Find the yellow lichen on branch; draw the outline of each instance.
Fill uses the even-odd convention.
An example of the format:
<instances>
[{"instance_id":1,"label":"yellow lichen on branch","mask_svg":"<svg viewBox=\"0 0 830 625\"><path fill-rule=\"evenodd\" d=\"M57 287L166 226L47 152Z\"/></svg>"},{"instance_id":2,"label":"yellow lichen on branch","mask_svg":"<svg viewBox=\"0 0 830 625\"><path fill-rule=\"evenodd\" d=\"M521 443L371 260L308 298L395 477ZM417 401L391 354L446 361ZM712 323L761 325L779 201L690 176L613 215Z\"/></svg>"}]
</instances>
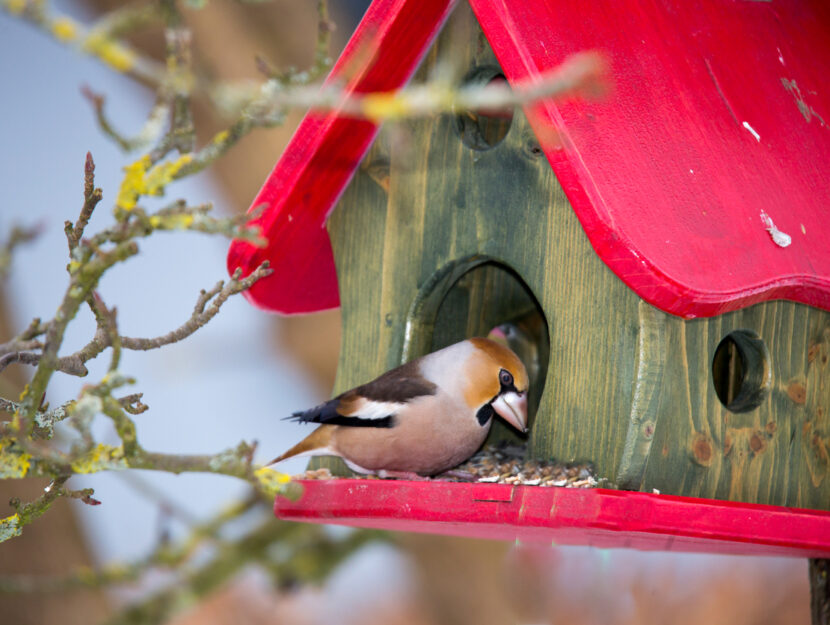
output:
<instances>
[{"instance_id":1,"label":"yellow lichen on branch","mask_svg":"<svg viewBox=\"0 0 830 625\"><path fill-rule=\"evenodd\" d=\"M27 475L31 465L31 455L23 451L14 451L10 449L13 443L11 439L0 440L0 479L5 479L9 478L16 479L22 478Z\"/></svg>"},{"instance_id":2,"label":"yellow lichen on branch","mask_svg":"<svg viewBox=\"0 0 830 625\"><path fill-rule=\"evenodd\" d=\"M423 115L424 111L437 110L452 110L455 100L455 92L448 86L436 84L426 86L414 87L407 90L392 91L367 94L357 99L358 109L363 116L374 121L394 120Z\"/></svg>"},{"instance_id":3,"label":"yellow lichen on branch","mask_svg":"<svg viewBox=\"0 0 830 625\"><path fill-rule=\"evenodd\" d=\"M153 165L149 155L145 155L124 168L125 174L120 187L116 202L119 208L128 211L133 210L141 196L155 196L162 195L166 186L174 180L178 172L186 165L192 161L192 155L185 154L173 161L167 161Z\"/></svg>"},{"instance_id":4,"label":"yellow lichen on branch","mask_svg":"<svg viewBox=\"0 0 830 625\"><path fill-rule=\"evenodd\" d=\"M150 224L154 229L167 230L189 229L194 223L195 219L194 215L186 214L176 214L172 215L154 215L149 218Z\"/></svg>"},{"instance_id":5,"label":"yellow lichen on branch","mask_svg":"<svg viewBox=\"0 0 830 625\"><path fill-rule=\"evenodd\" d=\"M213 138L212 137L211 143L216 144L216 145L225 143L228 139L230 134L228 130L222 130L217 132Z\"/></svg>"},{"instance_id":6,"label":"yellow lichen on branch","mask_svg":"<svg viewBox=\"0 0 830 625\"><path fill-rule=\"evenodd\" d=\"M95 56L119 72L127 72L134 66L136 59L136 54L126 46L111 38L105 33L93 30L87 36L82 45L83 50Z\"/></svg>"},{"instance_id":7,"label":"yellow lichen on branch","mask_svg":"<svg viewBox=\"0 0 830 625\"><path fill-rule=\"evenodd\" d=\"M21 535L22 531L20 524L20 515L16 513L10 516L0 519L0 543L10 538Z\"/></svg>"},{"instance_id":8,"label":"yellow lichen on branch","mask_svg":"<svg viewBox=\"0 0 830 625\"><path fill-rule=\"evenodd\" d=\"M54 20L51 25L51 30L56 39L62 42L67 42L75 40L78 35L78 25L73 19L62 17Z\"/></svg>"},{"instance_id":9,"label":"yellow lichen on branch","mask_svg":"<svg viewBox=\"0 0 830 625\"><path fill-rule=\"evenodd\" d=\"M83 474L95 473L104 470L112 470L127 469L127 464L122 447L103 444L99 444L91 450L73 461L70 465L74 473Z\"/></svg>"},{"instance_id":10,"label":"yellow lichen on branch","mask_svg":"<svg viewBox=\"0 0 830 625\"><path fill-rule=\"evenodd\" d=\"M277 471L268 467L262 467L255 470L253 474L260 486L262 490L272 497L282 492L286 484L290 483L291 479L289 475Z\"/></svg>"}]
</instances>

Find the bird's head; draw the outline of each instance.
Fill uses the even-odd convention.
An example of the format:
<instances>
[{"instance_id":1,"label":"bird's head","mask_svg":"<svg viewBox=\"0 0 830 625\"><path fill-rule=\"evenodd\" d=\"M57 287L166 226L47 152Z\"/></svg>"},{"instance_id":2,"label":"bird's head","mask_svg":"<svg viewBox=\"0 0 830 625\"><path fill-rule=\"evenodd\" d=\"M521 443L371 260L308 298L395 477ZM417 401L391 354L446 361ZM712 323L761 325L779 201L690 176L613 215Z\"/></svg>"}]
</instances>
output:
<instances>
[{"instance_id":1,"label":"bird's head","mask_svg":"<svg viewBox=\"0 0 830 625\"><path fill-rule=\"evenodd\" d=\"M468 381L465 393L465 398L470 406L476 409L479 422L484 426L495 413L522 433L527 432L527 395L529 380L526 368L516 354L508 348L491 340L482 338L469 339L475 349L469 363Z\"/></svg>"}]
</instances>

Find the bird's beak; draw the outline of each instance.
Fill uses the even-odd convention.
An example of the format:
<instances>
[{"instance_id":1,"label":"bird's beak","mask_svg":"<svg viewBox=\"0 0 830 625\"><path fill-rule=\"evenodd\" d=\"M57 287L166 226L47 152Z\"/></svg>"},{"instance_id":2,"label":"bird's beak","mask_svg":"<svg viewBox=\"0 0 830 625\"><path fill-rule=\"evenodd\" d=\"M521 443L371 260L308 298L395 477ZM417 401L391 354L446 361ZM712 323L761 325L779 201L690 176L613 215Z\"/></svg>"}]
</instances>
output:
<instances>
[{"instance_id":1,"label":"bird's beak","mask_svg":"<svg viewBox=\"0 0 830 625\"><path fill-rule=\"evenodd\" d=\"M523 433L527 432L527 393L508 392L500 395L493 401L492 406L496 413L508 423L518 430Z\"/></svg>"}]
</instances>

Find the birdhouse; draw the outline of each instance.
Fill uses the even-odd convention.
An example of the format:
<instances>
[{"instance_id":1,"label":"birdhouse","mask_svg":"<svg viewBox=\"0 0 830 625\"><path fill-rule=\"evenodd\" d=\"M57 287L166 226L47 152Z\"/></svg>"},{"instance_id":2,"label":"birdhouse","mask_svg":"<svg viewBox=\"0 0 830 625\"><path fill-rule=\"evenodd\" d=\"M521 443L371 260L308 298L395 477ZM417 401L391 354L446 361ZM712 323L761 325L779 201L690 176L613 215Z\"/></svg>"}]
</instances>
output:
<instances>
[{"instance_id":1,"label":"birdhouse","mask_svg":"<svg viewBox=\"0 0 830 625\"><path fill-rule=\"evenodd\" d=\"M460 67L468 85L504 80L514 87L542 83L572 54L592 49L606 58L612 88L602 100L541 100L511 114L458 111L379 126L336 110L309 113L252 205L267 207L256 219L270 243L262 250L240 241L232 245L227 264L250 271L267 258L276 272L247 292L255 305L288 315L341 307L343 334L336 392L353 387L420 355L499 327L530 369L532 394L528 454L537 459L589 460L615 490L577 496L611 516L627 516L609 503L626 501L675 503L675 528L699 516L693 510L767 510L784 529L796 512L770 506L808 509L814 553L830 553L830 472L830 173L830 99L823 84L830 70L829 14L816 2L785 8L758 2L651 3L470 0L455 7L451 0L375 0L329 78L353 94L397 90L415 74L424 79L445 63ZM412 503L441 492L432 516L458 507L458 499L440 499L464 486L469 501L519 502L518 492L442 483L400 486L377 482L376 487ZM313 486L317 507L331 487ZM506 428L493 428L491 438L510 436Z\"/></svg>"}]
</instances>

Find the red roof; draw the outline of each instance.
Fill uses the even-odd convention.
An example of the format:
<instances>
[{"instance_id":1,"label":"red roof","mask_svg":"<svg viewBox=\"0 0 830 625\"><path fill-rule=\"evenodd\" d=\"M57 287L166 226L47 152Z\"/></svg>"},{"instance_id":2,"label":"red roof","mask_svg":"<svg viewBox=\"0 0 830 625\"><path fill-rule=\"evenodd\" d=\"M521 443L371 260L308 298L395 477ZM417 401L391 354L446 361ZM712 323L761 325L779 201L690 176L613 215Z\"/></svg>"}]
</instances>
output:
<instances>
[{"instance_id":1,"label":"red roof","mask_svg":"<svg viewBox=\"0 0 830 625\"><path fill-rule=\"evenodd\" d=\"M785 4L710 0L701 3L629 1L576 3L563 0L469 0L509 82L531 81L580 50L599 50L608 57L615 88L602 102L541 102L525 111L598 256L639 295L667 312L689 317L714 315L765 300L785 297L830 310L830 125L830 98L825 83L830 71L830 4L817 0ZM260 251L243 242L233 242L228 257L229 270L241 266L247 272L269 258L276 273L252 287L247 296L258 306L284 313L302 313L338 306L337 278L324 222L378 130L371 122L343 117L335 111L309 113L252 205L268 207L259 220L270 245ZM334 78L349 72L348 90L362 92L396 89L408 81L454 4L448 0L375 0L331 73Z\"/></svg>"}]
</instances>

